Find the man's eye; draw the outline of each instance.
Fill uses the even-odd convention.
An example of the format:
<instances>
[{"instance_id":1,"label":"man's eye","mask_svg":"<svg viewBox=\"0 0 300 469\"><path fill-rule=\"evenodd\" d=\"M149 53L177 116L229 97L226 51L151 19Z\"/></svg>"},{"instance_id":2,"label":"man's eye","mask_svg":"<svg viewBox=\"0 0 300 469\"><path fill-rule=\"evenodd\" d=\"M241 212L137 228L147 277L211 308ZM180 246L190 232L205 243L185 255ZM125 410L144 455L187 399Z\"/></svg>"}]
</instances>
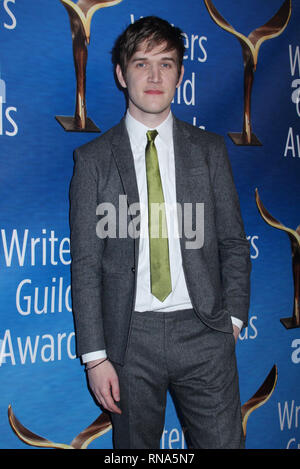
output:
<instances>
[{"instance_id":1,"label":"man's eye","mask_svg":"<svg viewBox=\"0 0 300 469\"><path fill-rule=\"evenodd\" d=\"M168 63L162 63L161 67L162 65L162 68L169 68L172 66Z\"/></svg>"},{"instance_id":2,"label":"man's eye","mask_svg":"<svg viewBox=\"0 0 300 469\"><path fill-rule=\"evenodd\" d=\"M137 68L143 68L147 65L144 63L137 63L136 66L137 64Z\"/></svg>"}]
</instances>

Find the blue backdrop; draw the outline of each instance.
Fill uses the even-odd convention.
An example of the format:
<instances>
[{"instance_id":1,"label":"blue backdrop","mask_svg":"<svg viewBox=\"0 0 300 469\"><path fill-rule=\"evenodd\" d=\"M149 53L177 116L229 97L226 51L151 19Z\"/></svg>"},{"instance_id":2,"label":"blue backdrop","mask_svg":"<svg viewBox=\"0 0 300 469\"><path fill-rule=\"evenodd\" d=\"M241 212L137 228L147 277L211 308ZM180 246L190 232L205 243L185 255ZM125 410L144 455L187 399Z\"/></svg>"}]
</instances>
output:
<instances>
[{"instance_id":1,"label":"blue backdrop","mask_svg":"<svg viewBox=\"0 0 300 469\"><path fill-rule=\"evenodd\" d=\"M0 215L0 318L0 448L31 448L19 439L11 429L7 416L9 403L22 425L52 441L69 444L76 434L89 425L101 412L90 396L80 361L76 359L70 288L70 265L68 211L68 190L73 168L72 150L99 134L66 132L55 119L55 115L73 115L75 103L75 80L70 25L67 11L59 0L0 0L0 176L1 180ZM114 40L127 25L141 16L156 14L181 27L186 36L185 79L174 99L173 112L182 119L225 136L240 199L247 235L251 244L252 269L252 287L249 326L240 333L237 349L242 404L248 401L261 385L275 364L278 371L278 379L273 393L267 401L248 416L246 448L300 448L299 412L300 360L300 328L285 329L279 318L292 316L294 293L291 247L287 234L265 223L258 210L255 199L255 188L269 212L292 230L300 224L299 204L300 148L300 108L297 98L300 87L300 40L299 35L300 5L293 0L291 17L284 32L261 45L251 98L253 129L262 146L236 146L227 134L242 130L243 108L243 63L240 44L236 38L213 22L203 0L142 2L138 0L124 0L117 5L97 11L93 16L88 54L86 95L88 114L103 132L119 121L125 110L125 99L114 83L110 53ZM254 29L266 23L281 7L283 0L214 0L214 5L228 22L246 36ZM184 439L170 398L161 448L182 448ZM88 448L112 448L110 431L92 442Z\"/></svg>"}]
</instances>

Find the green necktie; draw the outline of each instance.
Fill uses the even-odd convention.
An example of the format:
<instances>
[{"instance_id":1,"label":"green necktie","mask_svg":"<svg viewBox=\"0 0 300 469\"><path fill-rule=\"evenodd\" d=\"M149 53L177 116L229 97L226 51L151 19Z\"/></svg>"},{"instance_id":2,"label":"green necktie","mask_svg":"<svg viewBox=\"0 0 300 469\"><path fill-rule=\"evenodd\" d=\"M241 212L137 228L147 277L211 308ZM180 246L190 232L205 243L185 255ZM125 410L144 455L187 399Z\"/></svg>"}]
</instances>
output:
<instances>
[{"instance_id":1,"label":"green necktie","mask_svg":"<svg viewBox=\"0 0 300 469\"><path fill-rule=\"evenodd\" d=\"M148 195L148 219L150 259L150 268L151 290L152 294L162 302L165 300L172 290L169 257L168 239L164 197L161 181L157 152L154 141L158 134L157 130L147 131L147 136L148 142L146 148L146 167Z\"/></svg>"}]
</instances>

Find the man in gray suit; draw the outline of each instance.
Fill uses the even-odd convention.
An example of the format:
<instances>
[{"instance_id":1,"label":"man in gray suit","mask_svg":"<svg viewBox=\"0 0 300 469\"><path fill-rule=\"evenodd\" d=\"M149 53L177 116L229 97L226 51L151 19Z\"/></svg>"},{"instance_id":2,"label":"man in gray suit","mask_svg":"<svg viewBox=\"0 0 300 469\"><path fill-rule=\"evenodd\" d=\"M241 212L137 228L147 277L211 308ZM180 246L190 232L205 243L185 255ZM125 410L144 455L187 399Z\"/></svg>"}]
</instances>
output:
<instances>
[{"instance_id":1,"label":"man in gray suit","mask_svg":"<svg viewBox=\"0 0 300 469\"><path fill-rule=\"evenodd\" d=\"M191 448L244 448L235 349L235 343L241 327L247 325L250 267L249 246L245 236L239 205L223 138L176 119L170 108L176 89L182 81L184 47L181 31L158 17L145 17L129 26L117 40L113 52L116 77L129 98L127 113L120 123L105 134L75 150L75 166L70 191L70 213L72 268L72 292L78 354L86 365L89 385L100 405L110 413L113 424L114 448L159 448L164 423L167 389L171 393L186 432L186 440Z\"/></svg>"}]
</instances>

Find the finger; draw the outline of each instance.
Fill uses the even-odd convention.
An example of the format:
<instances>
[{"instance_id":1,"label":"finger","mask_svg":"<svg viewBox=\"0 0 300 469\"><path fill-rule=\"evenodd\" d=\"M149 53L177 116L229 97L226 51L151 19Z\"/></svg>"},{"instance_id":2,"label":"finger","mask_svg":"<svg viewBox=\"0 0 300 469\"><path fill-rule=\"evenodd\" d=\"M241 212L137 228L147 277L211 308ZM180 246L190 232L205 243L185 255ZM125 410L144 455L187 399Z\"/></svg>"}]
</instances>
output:
<instances>
[{"instance_id":1,"label":"finger","mask_svg":"<svg viewBox=\"0 0 300 469\"><path fill-rule=\"evenodd\" d=\"M122 413L121 409L116 405L112 399L105 400L104 398L104 402L103 406L108 410L113 413L120 414Z\"/></svg>"},{"instance_id":2,"label":"finger","mask_svg":"<svg viewBox=\"0 0 300 469\"><path fill-rule=\"evenodd\" d=\"M102 395L103 401L103 406L108 410L111 412L119 414L123 413L121 411L121 410L115 403L110 392L109 392Z\"/></svg>"},{"instance_id":3,"label":"finger","mask_svg":"<svg viewBox=\"0 0 300 469\"><path fill-rule=\"evenodd\" d=\"M112 390L112 394L114 401L120 402L120 395L119 382L117 377L111 382Z\"/></svg>"},{"instance_id":4,"label":"finger","mask_svg":"<svg viewBox=\"0 0 300 469\"><path fill-rule=\"evenodd\" d=\"M96 399L99 404L99 405L104 407L103 403L104 401L102 395L99 393L93 392L94 395Z\"/></svg>"}]
</instances>

